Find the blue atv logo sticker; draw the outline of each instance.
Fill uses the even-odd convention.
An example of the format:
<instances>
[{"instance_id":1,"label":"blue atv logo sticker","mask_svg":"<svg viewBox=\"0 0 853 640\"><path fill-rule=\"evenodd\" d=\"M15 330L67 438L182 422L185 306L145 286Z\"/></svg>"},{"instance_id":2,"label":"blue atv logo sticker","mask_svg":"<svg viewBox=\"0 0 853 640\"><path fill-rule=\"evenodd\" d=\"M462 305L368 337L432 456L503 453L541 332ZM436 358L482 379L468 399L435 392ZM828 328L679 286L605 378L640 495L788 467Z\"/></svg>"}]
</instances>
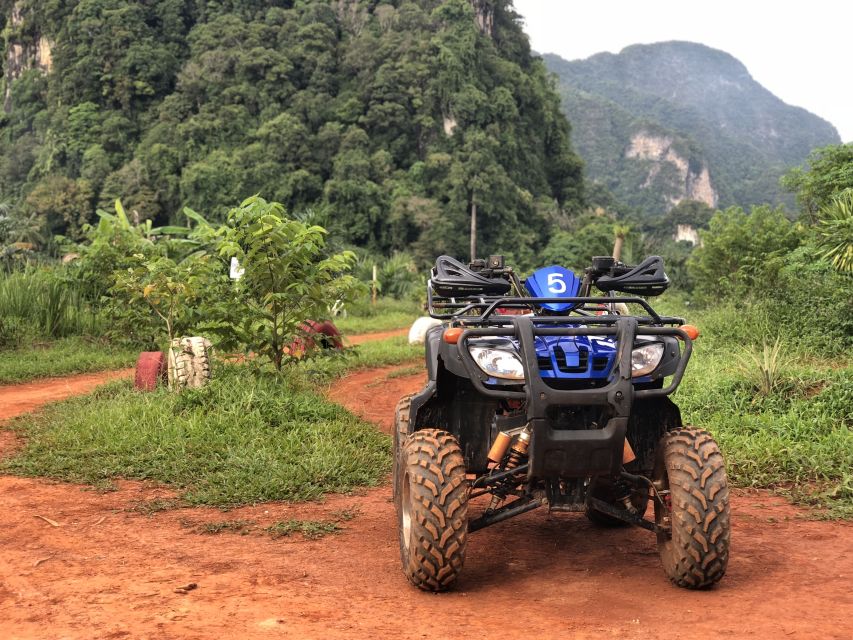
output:
<instances>
[{"instance_id":1,"label":"blue atv logo sticker","mask_svg":"<svg viewBox=\"0 0 853 640\"><path fill-rule=\"evenodd\" d=\"M572 272L565 268L557 265L553 265L536 270L525 282L525 286L532 297L555 298L568 298L577 296L581 283L580 279ZM541 306L551 311L558 312L565 311L576 305L570 303L545 303Z\"/></svg>"}]
</instances>

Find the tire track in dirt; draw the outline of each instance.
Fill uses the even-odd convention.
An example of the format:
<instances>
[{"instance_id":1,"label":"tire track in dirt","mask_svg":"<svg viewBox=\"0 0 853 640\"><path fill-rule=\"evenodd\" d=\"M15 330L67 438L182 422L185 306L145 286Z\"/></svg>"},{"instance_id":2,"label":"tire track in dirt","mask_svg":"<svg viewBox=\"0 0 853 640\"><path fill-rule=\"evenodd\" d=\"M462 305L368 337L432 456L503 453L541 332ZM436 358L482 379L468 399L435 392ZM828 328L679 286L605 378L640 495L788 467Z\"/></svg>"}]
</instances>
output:
<instances>
[{"instance_id":1,"label":"tire track in dirt","mask_svg":"<svg viewBox=\"0 0 853 640\"><path fill-rule=\"evenodd\" d=\"M171 497L173 492L148 483L120 482L118 490L103 494L81 486L15 477L0 477L0 508L5 515L0 532L0 638L109 637L158 638L368 638L379 639L491 637L672 639L677 638L853 638L853 596L848 588L853 571L853 525L811 521L784 500L761 492L736 492L732 498L733 544L729 573L715 590L689 592L670 585L661 571L652 535L637 529L604 530L593 527L581 515L534 512L472 535L464 572L455 591L437 596L416 591L405 582L399 567L395 521L388 486L308 504L269 503L222 512L206 508L165 511L148 516L128 510L136 501ZM398 395L422 387L423 374L387 378L406 369L407 365L354 373L332 386L328 394L368 420L376 416L387 431ZM323 518L343 507L359 512L341 533L316 541L272 539L264 535L200 535L186 524L227 520L255 520L260 525L291 518ZM175 589L193 581L198 589L176 594ZM35 516L56 520L58 528Z\"/></svg>"}]
</instances>

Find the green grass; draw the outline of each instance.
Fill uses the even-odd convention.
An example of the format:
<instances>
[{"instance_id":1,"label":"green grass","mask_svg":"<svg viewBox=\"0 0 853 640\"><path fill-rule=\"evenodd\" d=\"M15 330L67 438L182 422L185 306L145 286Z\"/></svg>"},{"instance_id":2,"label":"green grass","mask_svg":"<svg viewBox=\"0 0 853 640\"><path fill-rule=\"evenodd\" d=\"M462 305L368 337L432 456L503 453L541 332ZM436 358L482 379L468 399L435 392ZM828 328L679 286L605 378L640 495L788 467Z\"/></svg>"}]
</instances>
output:
<instances>
[{"instance_id":1,"label":"green grass","mask_svg":"<svg viewBox=\"0 0 853 640\"><path fill-rule=\"evenodd\" d=\"M347 492L358 486L375 486L390 468L389 438L315 392L315 385L296 373L286 376L253 376L245 367L221 364L217 369L216 378L205 388L174 394L164 390L143 394L133 391L128 381L110 384L89 395L51 406L39 414L26 416L12 423L13 428L26 438L27 445L14 457L0 463L0 471L94 484L118 477L155 480L179 489L179 498L187 503L228 506L271 500L314 500L329 492Z\"/></svg>"},{"instance_id":2,"label":"green grass","mask_svg":"<svg viewBox=\"0 0 853 640\"><path fill-rule=\"evenodd\" d=\"M684 421L709 429L719 442L727 461L728 476L734 485L775 489L788 494L797 502L822 508L829 517L853 518L853 358L850 353L839 353L830 358L815 355L809 345L799 342L794 336L775 336L772 322L759 309L736 311L728 306L702 312L680 310L702 331L683 382L673 399L681 408Z\"/></svg>"},{"instance_id":3,"label":"green grass","mask_svg":"<svg viewBox=\"0 0 853 640\"><path fill-rule=\"evenodd\" d=\"M299 533L305 538L311 540L317 540L329 534L341 532L342 528L337 522L330 521L298 520L293 519L285 521L277 522L270 526L263 529L275 538L286 537Z\"/></svg>"},{"instance_id":4,"label":"green grass","mask_svg":"<svg viewBox=\"0 0 853 640\"><path fill-rule=\"evenodd\" d=\"M297 365L296 370L297 374L314 382L324 383L357 369L380 367L412 362L418 360L423 360L424 349L423 345L409 345L404 335L379 341L372 341L350 348L339 354L307 360Z\"/></svg>"},{"instance_id":5,"label":"green grass","mask_svg":"<svg viewBox=\"0 0 853 640\"><path fill-rule=\"evenodd\" d=\"M346 317L338 317L333 319L336 326L345 335L354 335L405 328L409 328L416 318L425 313L418 303L407 301L400 301L388 298L380 298L375 307L369 304L361 304L349 309Z\"/></svg>"},{"instance_id":6,"label":"green grass","mask_svg":"<svg viewBox=\"0 0 853 640\"><path fill-rule=\"evenodd\" d=\"M85 301L79 284L70 279L65 267L31 267L10 273L0 270L0 345L5 346L25 344L29 339L51 339L76 335L97 335L103 328L103 319Z\"/></svg>"},{"instance_id":7,"label":"green grass","mask_svg":"<svg viewBox=\"0 0 853 640\"><path fill-rule=\"evenodd\" d=\"M113 346L79 337L60 339L46 343L36 343L23 347L0 350L0 384L23 382L38 378L106 370L131 366L138 355L138 350Z\"/></svg>"},{"instance_id":8,"label":"green grass","mask_svg":"<svg viewBox=\"0 0 853 640\"><path fill-rule=\"evenodd\" d=\"M228 520L224 521L207 522L196 526L188 525L193 527L196 533L212 535L219 534L225 532L238 533L242 535L248 535L256 523L250 520Z\"/></svg>"}]
</instances>

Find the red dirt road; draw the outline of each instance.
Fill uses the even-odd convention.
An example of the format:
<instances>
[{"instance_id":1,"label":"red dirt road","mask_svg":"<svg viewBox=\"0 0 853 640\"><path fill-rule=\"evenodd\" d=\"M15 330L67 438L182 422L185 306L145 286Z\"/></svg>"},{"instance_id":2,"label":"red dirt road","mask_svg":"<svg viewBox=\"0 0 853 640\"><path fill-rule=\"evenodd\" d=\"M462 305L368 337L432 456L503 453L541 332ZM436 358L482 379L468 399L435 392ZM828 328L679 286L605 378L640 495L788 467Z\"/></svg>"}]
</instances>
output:
<instances>
[{"instance_id":1,"label":"red dirt road","mask_svg":"<svg viewBox=\"0 0 853 640\"><path fill-rule=\"evenodd\" d=\"M448 638L712 638L853 638L853 525L811 521L784 500L757 492L737 492L732 498L733 546L728 575L710 592L689 592L669 585L660 569L651 534L636 529L604 530L593 528L582 515L535 512L472 535L464 572L455 592L438 595L421 593L408 586L399 569L395 524L388 485L353 496L330 496L323 504L267 504L223 513L215 509L181 509L145 515L129 510L137 501L169 496L169 492L141 483L121 483L118 491L100 494L85 487L0 476L0 508L5 515L0 534L0 638ZM422 375L387 379L387 369L356 373L331 389L330 396L368 417L381 416L386 430L398 395L421 387ZM203 535L197 532L199 522L254 520L258 527L289 518L327 518L342 507L359 511L341 533L316 541L272 539L262 533ZM191 582L198 587L184 594L174 590Z\"/></svg>"},{"instance_id":2,"label":"red dirt road","mask_svg":"<svg viewBox=\"0 0 853 640\"><path fill-rule=\"evenodd\" d=\"M130 368L116 371L101 372L64 377L42 379L29 383L0 386L0 420L13 418L38 408L45 404L62 400L72 396L84 394L89 392L99 385L112 380L133 376L134 369Z\"/></svg>"}]
</instances>

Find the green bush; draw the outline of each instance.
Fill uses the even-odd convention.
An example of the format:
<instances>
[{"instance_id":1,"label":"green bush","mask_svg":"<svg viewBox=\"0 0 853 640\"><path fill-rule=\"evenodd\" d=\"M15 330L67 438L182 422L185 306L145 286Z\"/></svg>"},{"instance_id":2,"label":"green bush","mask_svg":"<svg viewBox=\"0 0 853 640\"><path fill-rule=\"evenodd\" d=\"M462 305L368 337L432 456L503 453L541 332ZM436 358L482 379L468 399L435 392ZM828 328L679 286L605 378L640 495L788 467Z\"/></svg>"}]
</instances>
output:
<instances>
[{"instance_id":1,"label":"green bush","mask_svg":"<svg viewBox=\"0 0 853 640\"><path fill-rule=\"evenodd\" d=\"M346 273L354 263L355 255L351 252L329 255L325 248L325 229L285 218L282 204L268 202L258 197L251 197L230 212L226 224L211 232L211 244L220 256L238 259L244 273L231 290L210 298L203 310L209 320L203 326L220 338L220 346L224 348L242 347L264 357L280 372L286 359L285 348L299 336L303 323L309 319L320 319L328 315L329 309L336 301L350 299L357 290L357 281Z\"/></svg>"},{"instance_id":2,"label":"green bush","mask_svg":"<svg viewBox=\"0 0 853 640\"><path fill-rule=\"evenodd\" d=\"M729 296L743 298L768 293L776 288L775 277L784 256L798 246L803 233L785 217L783 208L774 209L766 205L753 207L749 214L739 207L732 207L714 214L710 221L708 230L700 231L702 245L696 248L688 262L688 270L698 297L707 301Z\"/></svg>"}]
</instances>

